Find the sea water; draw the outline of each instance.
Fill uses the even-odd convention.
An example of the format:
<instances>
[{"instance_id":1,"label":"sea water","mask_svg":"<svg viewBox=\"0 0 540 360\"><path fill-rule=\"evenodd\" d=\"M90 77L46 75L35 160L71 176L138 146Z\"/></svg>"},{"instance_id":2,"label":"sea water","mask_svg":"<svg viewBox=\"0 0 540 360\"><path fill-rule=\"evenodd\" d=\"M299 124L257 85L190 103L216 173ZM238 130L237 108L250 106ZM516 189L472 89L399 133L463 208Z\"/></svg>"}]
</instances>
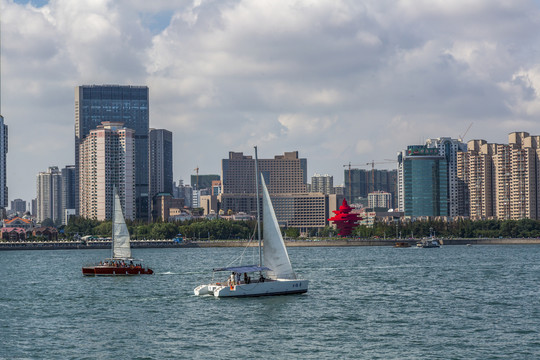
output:
<instances>
[{"instance_id":1,"label":"sea water","mask_svg":"<svg viewBox=\"0 0 540 360\"><path fill-rule=\"evenodd\" d=\"M134 277L82 277L81 266L104 259L110 252L105 250L0 251L0 359L15 359L304 359L540 359L540 245L513 246L446 246L436 249L377 247L306 247L288 249L291 261L299 276L311 280L307 294L253 298L229 298L197 297L192 294L195 286L210 281L213 267L228 266L243 250L235 248L136 249L134 253L154 269L155 275ZM256 263L257 255L244 255L243 263Z\"/></svg>"}]
</instances>

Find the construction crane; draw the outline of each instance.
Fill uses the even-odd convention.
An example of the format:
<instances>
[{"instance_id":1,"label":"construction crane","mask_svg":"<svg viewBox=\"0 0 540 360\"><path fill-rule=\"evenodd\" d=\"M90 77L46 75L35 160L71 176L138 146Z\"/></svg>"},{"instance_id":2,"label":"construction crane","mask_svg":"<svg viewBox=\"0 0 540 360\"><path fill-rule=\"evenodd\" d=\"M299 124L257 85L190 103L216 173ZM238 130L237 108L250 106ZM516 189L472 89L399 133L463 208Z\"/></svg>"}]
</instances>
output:
<instances>
[{"instance_id":1,"label":"construction crane","mask_svg":"<svg viewBox=\"0 0 540 360\"><path fill-rule=\"evenodd\" d=\"M198 166L193 170L196 171L196 190L200 189L199 188L199 168Z\"/></svg>"},{"instance_id":2,"label":"construction crane","mask_svg":"<svg viewBox=\"0 0 540 360\"><path fill-rule=\"evenodd\" d=\"M343 165L343 167L347 167L348 166L349 188L349 199L350 203L352 201L351 188L352 188L351 183L351 168L352 166L361 167L371 165L371 171L372 179L371 183L372 191L370 192L373 192L375 187L375 170L374 168L375 164L381 164L394 163L397 161L395 160L387 159L383 159L386 161L377 161L377 162L373 160L370 162L359 165L352 165L349 161L348 165Z\"/></svg>"},{"instance_id":3,"label":"construction crane","mask_svg":"<svg viewBox=\"0 0 540 360\"><path fill-rule=\"evenodd\" d=\"M469 130L472 127L473 123L474 122L471 122L466 130L463 134L464 135L459 135L458 140L462 142Z\"/></svg>"}]
</instances>

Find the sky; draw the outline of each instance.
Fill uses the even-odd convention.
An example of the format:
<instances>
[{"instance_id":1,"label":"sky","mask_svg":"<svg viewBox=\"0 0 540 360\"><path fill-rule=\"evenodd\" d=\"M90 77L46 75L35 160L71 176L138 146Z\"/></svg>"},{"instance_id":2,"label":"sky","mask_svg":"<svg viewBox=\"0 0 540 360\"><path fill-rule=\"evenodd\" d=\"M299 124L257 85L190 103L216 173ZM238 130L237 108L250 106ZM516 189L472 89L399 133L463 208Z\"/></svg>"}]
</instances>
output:
<instances>
[{"instance_id":1,"label":"sky","mask_svg":"<svg viewBox=\"0 0 540 360\"><path fill-rule=\"evenodd\" d=\"M510 131L525 131L540 136L540 7L538 1L460 0L137 0L0 0L2 29L1 111L9 128L8 175L9 199L20 198L29 201L36 196L36 175L52 166L64 167L74 163L74 88L79 85L103 84L146 85L150 88L150 127L173 131L174 180L188 182L198 166L200 174L221 174L221 161L232 151L253 155L253 146L257 145L260 159L296 150L308 162L308 180L315 173L334 175L334 185L343 183L344 166L350 163L359 167L395 168L396 153L411 144L423 144L427 138L445 137L486 140L493 143L507 143Z\"/></svg>"}]
</instances>

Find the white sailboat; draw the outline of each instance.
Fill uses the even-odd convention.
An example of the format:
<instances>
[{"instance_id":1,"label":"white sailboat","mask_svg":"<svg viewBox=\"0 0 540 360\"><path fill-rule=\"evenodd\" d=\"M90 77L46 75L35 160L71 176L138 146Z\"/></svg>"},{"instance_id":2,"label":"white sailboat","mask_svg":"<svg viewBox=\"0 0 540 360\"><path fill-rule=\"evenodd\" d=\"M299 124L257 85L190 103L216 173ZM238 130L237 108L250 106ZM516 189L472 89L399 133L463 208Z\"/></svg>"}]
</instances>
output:
<instances>
[{"instance_id":1,"label":"white sailboat","mask_svg":"<svg viewBox=\"0 0 540 360\"><path fill-rule=\"evenodd\" d=\"M263 247L261 247L260 230L260 220L258 215L259 247L259 265L252 265L220 268L212 270L216 272L232 272L228 280L200 285L194 289L195 295L212 295L216 297L239 297L296 294L307 292L309 280L297 279L292 267L281 233L264 179L261 174L261 179L263 194L263 220L264 224L263 237ZM256 160L257 162L257 151L255 147ZM263 262L261 252L265 258Z\"/></svg>"},{"instance_id":2,"label":"white sailboat","mask_svg":"<svg viewBox=\"0 0 540 360\"><path fill-rule=\"evenodd\" d=\"M126 275L134 275L151 274L154 272L149 268L145 268L139 263L134 265L133 261L141 261L133 258L132 259L129 232L123 214L119 195L115 187L113 193L112 235L111 244L112 257L97 265L93 266L86 266L82 268L83 275L88 276Z\"/></svg>"}]
</instances>

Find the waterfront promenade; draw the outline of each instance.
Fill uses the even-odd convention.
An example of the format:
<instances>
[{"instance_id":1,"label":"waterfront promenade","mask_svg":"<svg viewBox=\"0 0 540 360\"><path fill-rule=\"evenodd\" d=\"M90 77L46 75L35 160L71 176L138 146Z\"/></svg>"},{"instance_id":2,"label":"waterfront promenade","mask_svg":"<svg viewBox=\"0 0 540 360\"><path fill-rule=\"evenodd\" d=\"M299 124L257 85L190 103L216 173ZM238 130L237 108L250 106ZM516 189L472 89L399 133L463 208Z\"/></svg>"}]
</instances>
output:
<instances>
[{"instance_id":1,"label":"waterfront promenade","mask_svg":"<svg viewBox=\"0 0 540 360\"><path fill-rule=\"evenodd\" d=\"M349 239L331 238L329 239L312 239L290 240L285 241L287 247L338 247L361 246L393 246L398 242L405 242L414 247L421 239ZM171 240L131 240L131 244L132 248L195 248L218 247L236 247L257 246L256 240L250 242L245 240L209 240L191 241L178 243ZM110 241L92 241L88 242L76 241L32 242L0 242L0 250L42 250L73 249L110 249ZM440 241L444 246L449 245L523 245L540 244L540 238L478 238L470 239L441 239Z\"/></svg>"}]
</instances>

